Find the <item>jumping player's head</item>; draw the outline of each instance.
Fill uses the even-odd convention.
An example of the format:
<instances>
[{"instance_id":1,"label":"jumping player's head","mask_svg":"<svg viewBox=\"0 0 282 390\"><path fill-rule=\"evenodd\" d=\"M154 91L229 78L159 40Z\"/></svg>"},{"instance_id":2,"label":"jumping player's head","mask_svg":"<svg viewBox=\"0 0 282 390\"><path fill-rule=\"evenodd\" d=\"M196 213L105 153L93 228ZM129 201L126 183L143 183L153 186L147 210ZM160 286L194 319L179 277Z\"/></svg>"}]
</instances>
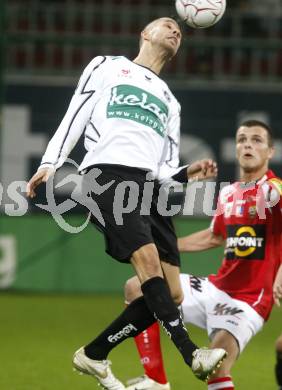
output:
<instances>
[{"instance_id":1,"label":"jumping player's head","mask_svg":"<svg viewBox=\"0 0 282 390\"><path fill-rule=\"evenodd\" d=\"M174 19L167 17L163 17L153 21L146 26L141 33L140 40L140 50L144 50L146 48L157 50L164 52L165 51L168 58L171 58L176 55L181 43L182 35L180 28L178 24Z\"/></svg>"},{"instance_id":2,"label":"jumping player's head","mask_svg":"<svg viewBox=\"0 0 282 390\"><path fill-rule=\"evenodd\" d=\"M273 140L273 134L271 128L266 124L257 120L249 120L242 123L238 129L236 135L236 155L240 166L241 174L254 174L263 175L268 169L269 162L274 153Z\"/></svg>"}]
</instances>

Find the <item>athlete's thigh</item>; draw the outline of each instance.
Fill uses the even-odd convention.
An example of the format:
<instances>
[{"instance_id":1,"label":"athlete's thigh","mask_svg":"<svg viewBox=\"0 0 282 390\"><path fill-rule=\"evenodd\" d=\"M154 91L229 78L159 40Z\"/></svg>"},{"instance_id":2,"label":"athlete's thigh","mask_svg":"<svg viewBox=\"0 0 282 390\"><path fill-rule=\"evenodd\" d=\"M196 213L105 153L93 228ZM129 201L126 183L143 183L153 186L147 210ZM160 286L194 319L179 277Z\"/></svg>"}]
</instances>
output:
<instances>
[{"instance_id":1,"label":"athlete's thigh","mask_svg":"<svg viewBox=\"0 0 282 390\"><path fill-rule=\"evenodd\" d=\"M224 292L216 288L213 284L209 282L209 299L206 306L207 318L207 328L209 336L212 336L214 330L221 329L229 333L236 339L240 351L241 353L252 337L262 328L264 321L247 303L234 299Z\"/></svg>"},{"instance_id":2,"label":"athlete's thigh","mask_svg":"<svg viewBox=\"0 0 282 390\"><path fill-rule=\"evenodd\" d=\"M184 297L181 307L184 322L192 324L202 328L206 329L207 322L206 305L206 300L208 299L208 295L206 292L206 287L207 279L187 274L180 274L181 285Z\"/></svg>"}]
</instances>

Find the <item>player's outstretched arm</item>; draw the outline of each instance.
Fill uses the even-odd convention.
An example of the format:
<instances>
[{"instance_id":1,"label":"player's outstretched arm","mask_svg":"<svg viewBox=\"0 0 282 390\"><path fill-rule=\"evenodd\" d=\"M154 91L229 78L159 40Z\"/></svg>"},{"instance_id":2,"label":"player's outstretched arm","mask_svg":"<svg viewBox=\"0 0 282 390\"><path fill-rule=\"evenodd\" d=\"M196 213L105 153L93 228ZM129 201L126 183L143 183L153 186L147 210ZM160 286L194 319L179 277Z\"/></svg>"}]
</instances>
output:
<instances>
[{"instance_id":1,"label":"player's outstretched arm","mask_svg":"<svg viewBox=\"0 0 282 390\"><path fill-rule=\"evenodd\" d=\"M201 251L217 247L222 246L225 240L220 235L216 235L212 232L210 228L203 230L184 237L178 238L178 248L180 252L194 252Z\"/></svg>"},{"instance_id":2,"label":"player's outstretched arm","mask_svg":"<svg viewBox=\"0 0 282 390\"><path fill-rule=\"evenodd\" d=\"M30 180L27 185L27 196L33 199L36 195L35 189L42 183L46 183L49 178L55 173L55 169L50 167L45 167L47 168L40 168L33 176Z\"/></svg>"},{"instance_id":3,"label":"player's outstretched arm","mask_svg":"<svg viewBox=\"0 0 282 390\"><path fill-rule=\"evenodd\" d=\"M277 306L280 306L280 301L282 298L282 262L276 276L275 281L273 287L273 295L274 301Z\"/></svg>"}]
</instances>

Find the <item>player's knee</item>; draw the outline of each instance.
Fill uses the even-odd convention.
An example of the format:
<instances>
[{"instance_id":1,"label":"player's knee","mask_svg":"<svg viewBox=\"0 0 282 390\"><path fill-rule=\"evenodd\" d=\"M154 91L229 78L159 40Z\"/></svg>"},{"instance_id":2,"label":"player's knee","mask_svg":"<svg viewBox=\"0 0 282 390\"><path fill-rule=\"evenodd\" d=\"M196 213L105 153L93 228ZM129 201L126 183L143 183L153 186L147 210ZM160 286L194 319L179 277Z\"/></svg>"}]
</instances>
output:
<instances>
[{"instance_id":1,"label":"player's knee","mask_svg":"<svg viewBox=\"0 0 282 390\"><path fill-rule=\"evenodd\" d=\"M128 279L125 284L124 288L125 302L129 304L130 303L139 297L142 296L141 288L140 287L140 283L138 277L135 276L135 277Z\"/></svg>"},{"instance_id":2,"label":"player's knee","mask_svg":"<svg viewBox=\"0 0 282 390\"><path fill-rule=\"evenodd\" d=\"M184 295L182 291L177 290L175 291L171 291L171 295L175 304L178 306L180 306L182 304L184 297Z\"/></svg>"},{"instance_id":3,"label":"player's knee","mask_svg":"<svg viewBox=\"0 0 282 390\"><path fill-rule=\"evenodd\" d=\"M282 335L280 335L280 337L276 340L275 347L277 352L282 353Z\"/></svg>"}]
</instances>

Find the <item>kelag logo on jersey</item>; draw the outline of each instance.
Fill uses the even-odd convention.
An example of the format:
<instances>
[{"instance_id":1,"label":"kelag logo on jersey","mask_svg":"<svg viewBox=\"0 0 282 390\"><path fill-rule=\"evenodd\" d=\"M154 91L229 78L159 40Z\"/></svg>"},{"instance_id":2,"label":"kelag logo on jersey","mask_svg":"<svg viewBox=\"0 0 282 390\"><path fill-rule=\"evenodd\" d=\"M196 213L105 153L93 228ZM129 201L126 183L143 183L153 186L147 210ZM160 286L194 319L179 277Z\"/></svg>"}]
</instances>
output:
<instances>
[{"instance_id":1,"label":"kelag logo on jersey","mask_svg":"<svg viewBox=\"0 0 282 390\"><path fill-rule=\"evenodd\" d=\"M168 107L158 98L142 89L129 85L120 85L113 88L110 100L107 107L107 118L118 118L129 119L154 129L157 133L163 137L165 136L164 131L168 118Z\"/></svg>"},{"instance_id":2,"label":"kelag logo on jersey","mask_svg":"<svg viewBox=\"0 0 282 390\"><path fill-rule=\"evenodd\" d=\"M228 237L226 242L225 255L227 260L243 259L256 260L263 260L265 256L265 225L258 224L249 226L241 225L228 225L227 228Z\"/></svg>"}]
</instances>

